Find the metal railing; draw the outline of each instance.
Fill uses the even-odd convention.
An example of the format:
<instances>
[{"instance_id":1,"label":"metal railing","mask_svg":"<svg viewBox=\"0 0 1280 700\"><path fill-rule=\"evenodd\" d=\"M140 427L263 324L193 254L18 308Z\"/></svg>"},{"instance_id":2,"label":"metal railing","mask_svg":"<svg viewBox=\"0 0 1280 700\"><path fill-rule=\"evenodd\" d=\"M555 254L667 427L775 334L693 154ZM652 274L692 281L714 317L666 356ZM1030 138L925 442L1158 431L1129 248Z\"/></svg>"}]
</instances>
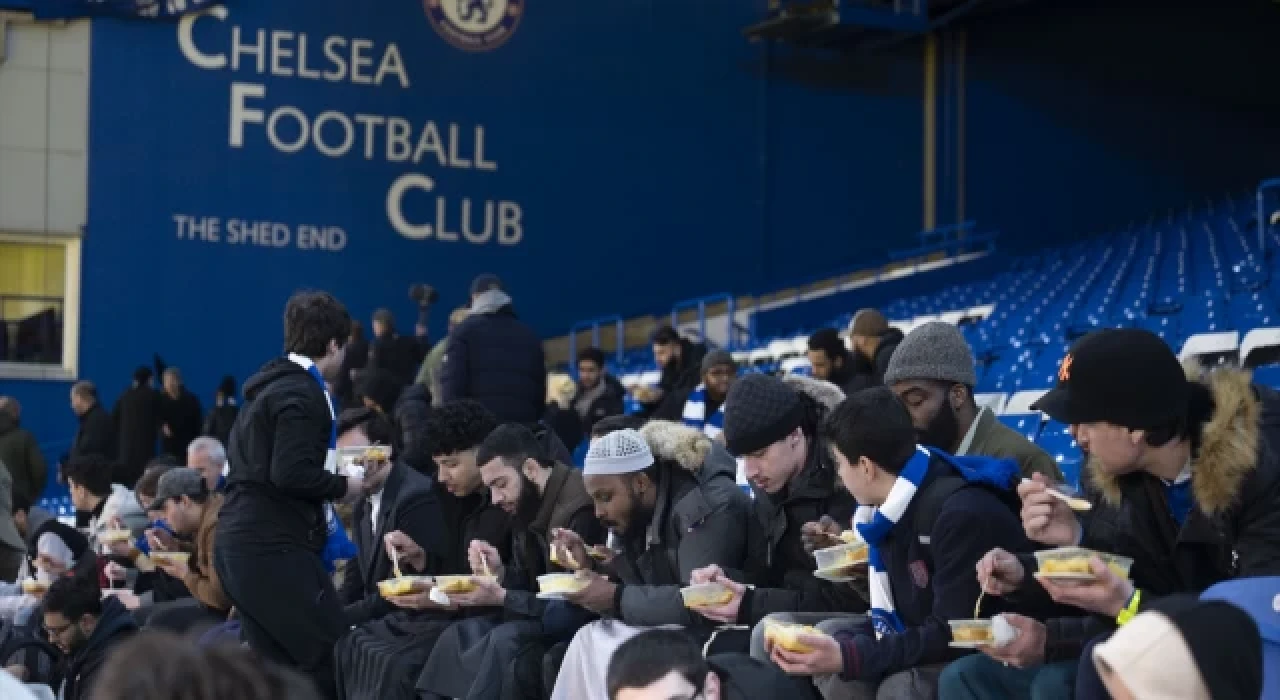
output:
<instances>
[{"instance_id":1,"label":"metal railing","mask_svg":"<svg viewBox=\"0 0 1280 700\"><path fill-rule=\"evenodd\" d=\"M601 330L603 325L610 324L614 325L615 339L615 358L617 363L621 364L624 358L625 348L625 320L619 315L612 315L579 322L572 326L569 332L569 373L573 378L577 379L577 336L581 331L591 330L592 346L599 347L601 342Z\"/></svg>"},{"instance_id":2,"label":"metal railing","mask_svg":"<svg viewBox=\"0 0 1280 700\"><path fill-rule=\"evenodd\" d=\"M1268 191L1275 191L1280 195L1280 178L1273 178L1261 182L1256 191L1257 220L1260 254L1264 256L1267 250L1266 235L1270 224L1266 215L1265 197Z\"/></svg>"},{"instance_id":3,"label":"metal railing","mask_svg":"<svg viewBox=\"0 0 1280 700\"><path fill-rule=\"evenodd\" d=\"M679 327L679 316L682 311L696 308L700 340L705 342L707 338L707 331L706 327L707 317L706 309L709 304L725 303L727 307L726 318L728 326L727 331L726 345L724 349L732 351L737 347L735 328L736 324L736 299L730 294L722 293L680 301L673 305L670 316L673 329Z\"/></svg>"}]
</instances>

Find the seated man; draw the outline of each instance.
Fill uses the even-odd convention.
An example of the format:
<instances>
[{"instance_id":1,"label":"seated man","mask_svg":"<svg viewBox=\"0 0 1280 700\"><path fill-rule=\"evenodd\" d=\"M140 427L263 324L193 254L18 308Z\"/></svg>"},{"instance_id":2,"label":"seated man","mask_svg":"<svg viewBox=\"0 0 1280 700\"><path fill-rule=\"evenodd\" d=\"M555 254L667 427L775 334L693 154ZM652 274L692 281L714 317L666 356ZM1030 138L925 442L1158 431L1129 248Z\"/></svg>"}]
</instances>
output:
<instances>
[{"instance_id":1,"label":"seated man","mask_svg":"<svg viewBox=\"0 0 1280 700\"><path fill-rule=\"evenodd\" d=\"M341 591L349 624L354 626L382 616L396 609L378 594L377 583L393 577L395 569L384 540L391 532L400 532L420 545L425 552L421 567L412 569L419 576L450 573L443 568L446 555L450 548L447 528L432 478L414 471L396 454L395 459L389 466L366 465L365 483L371 494L356 505L352 518L358 555L346 567ZM373 409L361 408L345 410L338 419L338 448L365 447L375 444L390 445L396 438L394 427L388 418ZM401 568L402 573L411 567L406 563Z\"/></svg>"},{"instance_id":2,"label":"seated man","mask_svg":"<svg viewBox=\"0 0 1280 700\"><path fill-rule=\"evenodd\" d=\"M184 633L198 627L215 625L226 620L232 606L213 567L214 543L218 517L222 504L222 495L211 491L202 473L192 468L178 468L166 472L158 482L156 497L147 509L151 512L163 512L166 521L176 534L184 539L176 543L176 552L190 554L189 560L161 558L174 544L171 540L163 551L154 553L153 559L159 569L175 579L182 581L193 598L158 605L147 620L149 625Z\"/></svg>"},{"instance_id":3,"label":"seated man","mask_svg":"<svg viewBox=\"0 0 1280 700\"><path fill-rule=\"evenodd\" d=\"M702 382L690 391L683 405L682 419L684 424L702 431L709 437L718 438L723 431L725 401L731 386L737 376L737 365L732 355L724 350L715 350L707 354L702 361L701 370Z\"/></svg>"},{"instance_id":4,"label":"seated man","mask_svg":"<svg viewBox=\"0 0 1280 700\"><path fill-rule=\"evenodd\" d=\"M1001 610L999 600L979 603L981 591L974 573L977 563L991 547L1029 547L1016 514L1017 500L1010 488L1020 476L1016 461L976 457L958 458L917 446L909 412L887 387L862 390L845 401L824 422L822 433L838 465L843 483L861 505L855 518L857 531L869 548L870 617L862 620L835 619L817 625L825 633L800 637L813 651L799 652L768 643L772 660L790 675L811 675L827 700L857 697L933 699L938 676L944 664L965 652L948 647L953 638L947 621L973 618L977 602L981 618Z\"/></svg>"},{"instance_id":5,"label":"seated man","mask_svg":"<svg viewBox=\"0 0 1280 700\"><path fill-rule=\"evenodd\" d=\"M701 650L691 637L679 630L650 630L633 637L617 648L609 662L607 672L607 700L752 700L756 698L782 698L788 700L809 700L815 697L812 687L800 679L790 678L772 666L743 654L721 654L704 660Z\"/></svg>"},{"instance_id":6,"label":"seated man","mask_svg":"<svg viewBox=\"0 0 1280 700\"><path fill-rule=\"evenodd\" d=\"M86 700L92 696L94 682L110 651L138 629L133 617L113 596L103 597L100 589L92 579L77 576L58 579L47 591L43 600L43 621L50 643L65 653L51 685L58 689L58 697L67 700Z\"/></svg>"},{"instance_id":7,"label":"seated man","mask_svg":"<svg viewBox=\"0 0 1280 700\"><path fill-rule=\"evenodd\" d=\"M146 517L131 491L122 485L111 483L112 463L98 457L90 456L73 459L62 467L62 473L67 483L72 502L77 513L89 515L89 533L91 545L95 552L103 551L98 536L104 531L119 526L132 530L134 535L140 534L147 524Z\"/></svg>"},{"instance_id":8,"label":"seated man","mask_svg":"<svg viewBox=\"0 0 1280 700\"><path fill-rule=\"evenodd\" d=\"M431 570L435 556L440 558L440 570L456 574L470 572L466 554L472 541L481 540L498 548L501 555L509 557L510 517L488 499L476 461L476 453L486 436L497 426L495 417L476 401L461 400L445 403L432 412L426 424L426 438L438 468L437 494L445 513L447 551L428 554L405 533L396 530L385 534L384 541L400 560L403 574L417 574ZM469 614L433 601L428 590L387 599L398 610L355 627L340 639L335 650L339 690L343 697L385 700L414 700L418 695L414 685L439 636L454 622Z\"/></svg>"},{"instance_id":9,"label":"seated man","mask_svg":"<svg viewBox=\"0 0 1280 700\"><path fill-rule=\"evenodd\" d=\"M679 588L688 583L693 570L715 565L730 571L741 570L745 558L747 521L750 516L750 500L735 484L735 462L723 448L697 429L671 422L653 421L640 431L619 430L596 440L587 456L583 478L594 500L598 518L615 534L621 549L606 563L594 563L581 538L569 531L557 532L556 545L569 553L576 567L612 574L616 582L597 575L583 592L566 596L569 601L607 617L578 631L565 655L556 690L557 697L598 697L603 693L608 660L619 645L653 625L682 625L703 642L711 635L712 626L685 606Z\"/></svg>"},{"instance_id":10,"label":"seated man","mask_svg":"<svg viewBox=\"0 0 1280 700\"><path fill-rule=\"evenodd\" d=\"M474 592L448 595L454 604L464 608L487 608L490 614L456 622L439 639L416 686L429 697L478 699L508 697L526 687L540 697L542 657L549 645L543 635L542 617L547 603L538 598L537 577L551 572L549 544L554 530L567 529L582 533L587 542L602 543L604 532L593 513L592 501L584 486L582 473L566 465L550 463L536 437L528 428L518 424L504 424L493 431L482 444L475 458L491 499L511 520L511 558L506 563L493 545L478 540L469 544L471 573L494 576L492 580L481 581ZM532 674L513 670L513 663L537 670Z\"/></svg>"},{"instance_id":11,"label":"seated man","mask_svg":"<svg viewBox=\"0 0 1280 700\"><path fill-rule=\"evenodd\" d=\"M1059 369L1057 386L1033 406L1070 427L1089 460L1082 477L1093 508L1078 515L1053 496L1042 478L1020 485L1023 528L1032 540L1051 547L1076 545L1134 559L1130 581L1095 560L1093 581L1071 585L1037 579L1035 559L1025 554L992 553L1000 565L988 567L985 585L989 593L1034 599L1046 597L1092 614L1088 617L1016 620L1022 635L1005 649L989 651L990 657L973 657L950 668L942 680L953 698L1007 697L1031 687L1054 687L1064 671L1077 677L1079 694L1101 686L1094 666L1077 662L1088 657L1090 646L1133 618L1157 598L1177 593L1197 593L1224 580L1280 574L1280 457L1275 417L1280 409L1280 393L1252 382L1248 372L1224 368L1200 377L1199 369L1184 370L1172 349L1157 335L1137 329L1109 329L1088 334L1073 345Z\"/></svg>"},{"instance_id":12,"label":"seated man","mask_svg":"<svg viewBox=\"0 0 1280 700\"><path fill-rule=\"evenodd\" d=\"M840 614L849 615L866 610L866 603L853 586L821 580L814 576L814 561L803 542L802 527L826 517L840 523L849 523L856 503L840 485L828 451L819 443L818 430L822 417L845 397L833 384L801 377L778 378L759 374L742 377L732 386L727 400L724 435L728 451L741 457L755 495L747 530L747 554L744 574L734 574L712 565L691 573L692 583L718 582L733 590L733 597L723 605L697 609L703 617L722 624L754 626L769 614L782 613L787 620L809 624ZM751 637L750 648L755 657L765 659L762 628Z\"/></svg>"}]
</instances>

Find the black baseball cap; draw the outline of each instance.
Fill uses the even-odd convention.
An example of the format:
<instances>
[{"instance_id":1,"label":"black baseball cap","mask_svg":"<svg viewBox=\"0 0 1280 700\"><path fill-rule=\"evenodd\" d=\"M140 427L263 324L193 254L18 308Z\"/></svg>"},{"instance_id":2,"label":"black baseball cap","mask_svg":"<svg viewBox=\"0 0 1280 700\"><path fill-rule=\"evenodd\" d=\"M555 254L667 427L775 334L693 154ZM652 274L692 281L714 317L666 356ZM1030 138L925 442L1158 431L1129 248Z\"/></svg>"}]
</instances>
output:
<instances>
[{"instance_id":1,"label":"black baseball cap","mask_svg":"<svg viewBox=\"0 0 1280 700\"><path fill-rule=\"evenodd\" d=\"M1157 335L1140 329L1107 329L1093 332L1079 339L1071 348L1059 367L1057 386L1031 406L1057 421L1070 425L1099 422L1106 422L1136 430L1158 428L1186 415L1191 393L1189 381L1174 351Z\"/></svg>"}]
</instances>

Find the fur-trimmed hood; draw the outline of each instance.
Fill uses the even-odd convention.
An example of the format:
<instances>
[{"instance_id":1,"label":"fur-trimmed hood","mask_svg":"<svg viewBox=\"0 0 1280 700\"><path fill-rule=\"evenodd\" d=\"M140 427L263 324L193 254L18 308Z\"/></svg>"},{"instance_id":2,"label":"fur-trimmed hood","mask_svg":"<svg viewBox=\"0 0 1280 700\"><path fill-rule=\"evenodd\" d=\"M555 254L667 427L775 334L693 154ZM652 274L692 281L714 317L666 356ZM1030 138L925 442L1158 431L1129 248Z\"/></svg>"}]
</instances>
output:
<instances>
[{"instance_id":1,"label":"fur-trimmed hood","mask_svg":"<svg viewBox=\"0 0 1280 700\"><path fill-rule=\"evenodd\" d=\"M736 479L736 462L722 446L696 428L678 422L654 420L644 425L639 431L656 459L675 464L696 476L699 481L705 482L717 475L726 475L732 479Z\"/></svg>"},{"instance_id":2,"label":"fur-trimmed hood","mask_svg":"<svg viewBox=\"0 0 1280 700\"><path fill-rule=\"evenodd\" d=\"M787 374L781 377L782 381L797 391L810 397L829 411L833 409L846 398L842 389L834 383L801 375Z\"/></svg>"},{"instance_id":3,"label":"fur-trimmed hood","mask_svg":"<svg viewBox=\"0 0 1280 700\"><path fill-rule=\"evenodd\" d=\"M1186 366L1188 379L1203 384L1209 389L1214 405L1210 418L1203 426L1199 451L1193 458L1192 477L1192 491L1195 503L1204 514L1211 517L1219 514L1239 501L1243 483L1257 468L1262 407L1252 387L1250 372L1236 369L1219 369L1206 373L1198 366ZM1103 470L1095 458L1090 457L1087 467L1091 480L1106 502L1115 507L1121 500L1121 490L1118 477Z\"/></svg>"}]
</instances>

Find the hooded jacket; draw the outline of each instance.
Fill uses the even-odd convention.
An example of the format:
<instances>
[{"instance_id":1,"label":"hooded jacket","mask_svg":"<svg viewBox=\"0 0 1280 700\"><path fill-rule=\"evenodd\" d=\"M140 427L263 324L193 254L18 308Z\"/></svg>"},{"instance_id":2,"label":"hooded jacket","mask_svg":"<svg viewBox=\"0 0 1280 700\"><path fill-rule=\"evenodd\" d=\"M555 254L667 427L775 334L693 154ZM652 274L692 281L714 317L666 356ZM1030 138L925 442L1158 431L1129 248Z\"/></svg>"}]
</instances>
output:
<instances>
[{"instance_id":1,"label":"hooded jacket","mask_svg":"<svg viewBox=\"0 0 1280 700\"><path fill-rule=\"evenodd\" d=\"M226 498L218 521L217 544L245 552L268 553L299 546L320 553L327 539L327 524L323 506L326 501L342 499L348 486L345 478L328 472L325 468L333 421L324 391L312 375L288 358L273 359L244 384L245 401L238 416L227 451L229 470L226 482Z\"/></svg>"},{"instance_id":2,"label":"hooded jacket","mask_svg":"<svg viewBox=\"0 0 1280 700\"><path fill-rule=\"evenodd\" d=\"M738 623L753 625L769 614L777 612L856 612L866 610L867 604L852 586L823 581L814 577L815 563L811 555L805 551L801 537L801 526L828 516L841 523L850 522L856 506L854 498L843 487L826 451L812 438L804 465L782 493L772 495L756 489L748 533L748 551L746 582L757 586L748 590L740 607ZM790 374L783 380L828 411L844 399L843 391L831 383Z\"/></svg>"},{"instance_id":3,"label":"hooded jacket","mask_svg":"<svg viewBox=\"0 0 1280 700\"><path fill-rule=\"evenodd\" d=\"M34 503L44 488L47 471L46 461L39 448L38 442L31 432L19 426L18 421L7 412L0 410L0 461L9 471L13 479L14 495L25 497L29 503Z\"/></svg>"},{"instance_id":4,"label":"hooded jacket","mask_svg":"<svg viewBox=\"0 0 1280 700\"><path fill-rule=\"evenodd\" d=\"M119 518L125 527L132 531L132 537L137 537L148 527L150 522L143 511L132 491L120 484L112 484L112 490L102 504L100 510L90 519L89 532L91 542L96 549L98 538L103 531L114 528L113 520Z\"/></svg>"},{"instance_id":5,"label":"hooded jacket","mask_svg":"<svg viewBox=\"0 0 1280 700\"><path fill-rule=\"evenodd\" d=\"M80 700L90 697L95 676L100 671L113 647L139 629L131 613L113 596L108 596L102 602L102 609L96 628L79 650L63 659L62 674L62 689L59 697L68 700Z\"/></svg>"},{"instance_id":6,"label":"hooded jacket","mask_svg":"<svg viewBox=\"0 0 1280 700\"><path fill-rule=\"evenodd\" d=\"M701 617L693 614L684 606L679 589L690 581L691 571L714 564L725 570L742 570L746 555L746 533L751 501L736 483L736 462L725 449L696 429L678 423L653 421L640 430L656 460L663 466L658 486L657 506L641 542L628 537L620 554L609 564L621 581L615 614L627 624L637 626L679 625L692 626L706 623Z\"/></svg>"},{"instance_id":7,"label":"hooded jacket","mask_svg":"<svg viewBox=\"0 0 1280 700\"><path fill-rule=\"evenodd\" d=\"M515 422L527 424L537 422L544 414L546 391L546 363L541 341L533 330L518 318L507 295L499 290L488 290L473 303L471 315L450 333L441 371L441 388L445 402L467 397L476 400L492 412L500 423Z\"/></svg>"},{"instance_id":8,"label":"hooded jacket","mask_svg":"<svg viewBox=\"0 0 1280 700\"><path fill-rule=\"evenodd\" d=\"M1092 457L1086 466L1083 481L1094 507L1082 517L1082 546L1134 558L1131 578L1142 591L1141 605L1159 596L1182 592L1198 593L1218 582L1236 578L1280 575L1280 392L1251 383L1249 372L1225 368L1205 375L1190 368L1188 377L1207 386L1215 408L1202 427L1199 451L1191 459L1193 507L1180 529L1170 513L1162 481L1142 471L1119 476L1107 472ZM1075 658L1084 642L1115 627L1113 620L1093 616L1049 620L1046 647L1048 660ZM1027 595L1046 595L1034 579L1027 577ZM1035 571L1034 559L1021 557L1028 572Z\"/></svg>"}]
</instances>

